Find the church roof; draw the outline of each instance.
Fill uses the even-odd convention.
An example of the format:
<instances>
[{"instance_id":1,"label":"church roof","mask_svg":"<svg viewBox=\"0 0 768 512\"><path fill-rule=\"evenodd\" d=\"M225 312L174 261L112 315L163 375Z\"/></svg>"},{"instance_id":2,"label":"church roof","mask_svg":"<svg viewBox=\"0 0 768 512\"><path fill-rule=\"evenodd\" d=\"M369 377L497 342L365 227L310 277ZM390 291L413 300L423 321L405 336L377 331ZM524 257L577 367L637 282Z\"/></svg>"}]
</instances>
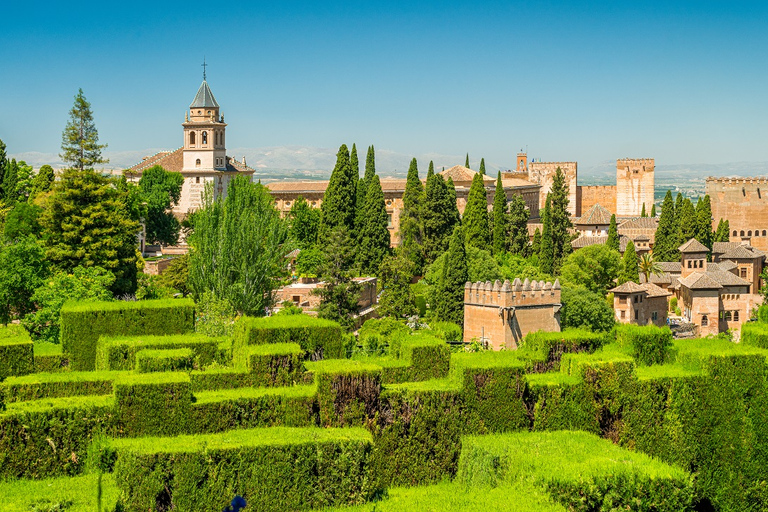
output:
<instances>
[{"instance_id":1,"label":"church roof","mask_svg":"<svg viewBox=\"0 0 768 512\"><path fill-rule=\"evenodd\" d=\"M705 253L709 251L709 249L697 240L694 238L692 238L679 247L680 253Z\"/></svg>"},{"instance_id":2,"label":"church roof","mask_svg":"<svg viewBox=\"0 0 768 512\"><path fill-rule=\"evenodd\" d=\"M207 83L204 79L190 107L191 108L218 108L219 106L214 97Z\"/></svg>"},{"instance_id":3,"label":"church roof","mask_svg":"<svg viewBox=\"0 0 768 512\"><path fill-rule=\"evenodd\" d=\"M150 156L144 158L142 161L127 169L126 172L131 173L140 173L149 168L158 165L171 172L182 172L183 168L183 148L179 148L173 151L162 151ZM230 157L226 157L226 172L239 172L253 174L256 170Z\"/></svg>"},{"instance_id":4,"label":"church roof","mask_svg":"<svg viewBox=\"0 0 768 512\"><path fill-rule=\"evenodd\" d=\"M471 182L477 173L477 172L461 165L457 165L438 173L447 181L449 177L455 182ZM483 177L484 182L493 181L495 180L491 177L487 175Z\"/></svg>"},{"instance_id":5,"label":"church roof","mask_svg":"<svg viewBox=\"0 0 768 512\"><path fill-rule=\"evenodd\" d=\"M599 204L596 204L575 223L578 225L606 225L610 224L611 214L608 210Z\"/></svg>"}]
</instances>

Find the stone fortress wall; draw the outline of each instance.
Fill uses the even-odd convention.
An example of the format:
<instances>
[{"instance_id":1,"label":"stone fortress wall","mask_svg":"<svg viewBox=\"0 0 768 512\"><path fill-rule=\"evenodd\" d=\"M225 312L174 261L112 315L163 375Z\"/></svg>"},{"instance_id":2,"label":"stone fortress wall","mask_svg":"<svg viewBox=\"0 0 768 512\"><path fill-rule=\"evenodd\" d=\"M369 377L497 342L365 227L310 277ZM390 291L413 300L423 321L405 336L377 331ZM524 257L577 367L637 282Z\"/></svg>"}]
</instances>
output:
<instances>
[{"instance_id":1,"label":"stone fortress wall","mask_svg":"<svg viewBox=\"0 0 768 512\"><path fill-rule=\"evenodd\" d=\"M648 213L654 201L654 177L655 163L654 159L618 159L617 164L616 208L615 212L618 217L628 217L640 215L644 204Z\"/></svg>"},{"instance_id":2,"label":"stone fortress wall","mask_svg":"<svg viewBox=\"0 0 768 512\"><path fill-rule=\"evenodd\" d=\"M730 242L744 242L761 251L768 251L768 178L761 177L745 178L715 178L711 177L706 179L705 188L705 193L710 196L714 230L721 219L729 220Z\"/></svg>"},{"instance_id":3,"label":"stone fortress wall","mask_svg":"<svg viewBox=\"0 0 768 512\"><path fill-rule=\"evenodd\" d=\"M528 165L528 172L529 180L542 186L539 196L539 206L540 210L544 209L547 194L551 191L552 184L557 168L561 169L565 175L565 180L569 190L569 202L568 209L572 216L580 216L581 214L578 209L577 192L577 162L530 162Z\"/></svg>"},{"instance_id":4,"label":"stone fortress wall","mask_svg":"<svg viewBox=\"0 0 768 512\"><path fill-rule=\"evenodd\" d=\"M589 211L595 204L599 204L612 213L616 213L617 201L617 186L578 186L577 193L577 199L579 207L579 217Z\"/></svg>"}]
</instances>

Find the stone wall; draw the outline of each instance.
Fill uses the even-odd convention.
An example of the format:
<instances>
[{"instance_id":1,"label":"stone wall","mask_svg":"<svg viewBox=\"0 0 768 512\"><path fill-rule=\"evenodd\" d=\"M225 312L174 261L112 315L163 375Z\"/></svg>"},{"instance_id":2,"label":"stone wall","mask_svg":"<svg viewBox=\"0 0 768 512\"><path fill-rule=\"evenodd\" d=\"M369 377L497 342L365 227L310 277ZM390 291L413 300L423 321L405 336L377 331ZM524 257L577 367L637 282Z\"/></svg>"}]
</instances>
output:
<instances>
[{"instance_id":1,"label":"stone wall","mask_svg":"<svg viewBox=\"0 0 768 512\"><path fill-rule=\"evenodd\" d=\"M655 163L654 159L618 159L617 163L616 214L620 217L629 217L640 216L644 204L648 213L654 201L654 187Z\"/></svg>"},{"instance_id":2,"label":"stone wall","mask_svg":"<svg viewBox=\"0 0 768 512\"><path fill-rule=\"evenodd\" d=\"M599 204L612 213L616 213L616 202L617 186L579 186L577 192L577 197L580 207L580 215L585 213L596 204Z\"/></svg>"},{"instance_id":3,"label":"stone wall","mask_svg":"<svg viewBox=\"0 0 768 512\"><path fill-rule=\"evenodd\" d=\"M557 168L561 169L565 175L565 180L569 190L569 204L568 209L572 216L580 216L582 211L586 211L585 209L579 210L579 202L577 196L577 162L529 162L529 180L542 186L539 193L539 208L544 209L547 194L551 191L552 184Z\"/></svg>"},{"instance_id":4,"label":"stone wall","mask_svg":"<svg viewBox=\"0 0 768 512\"><path fill-rule=\"evenodd\" d=\"M730 235L730 242L747 242L753 247L762 251L768 251L768 178L707 178L705 188L706 194L710 195L713 217L713 229L717 227L720 219L725 219L729 221Z\"/></svg>"}]
</instances>

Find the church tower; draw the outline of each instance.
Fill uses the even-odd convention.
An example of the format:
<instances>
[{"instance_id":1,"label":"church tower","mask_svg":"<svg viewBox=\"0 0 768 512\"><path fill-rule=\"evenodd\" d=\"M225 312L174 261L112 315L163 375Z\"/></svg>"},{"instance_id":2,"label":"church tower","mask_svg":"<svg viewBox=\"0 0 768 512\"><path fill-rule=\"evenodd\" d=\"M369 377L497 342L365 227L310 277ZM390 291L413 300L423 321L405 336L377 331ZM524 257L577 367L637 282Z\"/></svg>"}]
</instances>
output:
<instances>
[{"instance_id":1,"label":"church tower","mask_svg":"<svg viewBox=\"0 0 768 512\"><path fill-rule=\"evenodd\" d=\"M204 78L190 107L184 121L183 171L191 172L195 171L200 172L227 171L227 161L225 143L225 134L226 124L220 112L220 108L208 85L204 73Z\"/></svg>"}]
</instances>

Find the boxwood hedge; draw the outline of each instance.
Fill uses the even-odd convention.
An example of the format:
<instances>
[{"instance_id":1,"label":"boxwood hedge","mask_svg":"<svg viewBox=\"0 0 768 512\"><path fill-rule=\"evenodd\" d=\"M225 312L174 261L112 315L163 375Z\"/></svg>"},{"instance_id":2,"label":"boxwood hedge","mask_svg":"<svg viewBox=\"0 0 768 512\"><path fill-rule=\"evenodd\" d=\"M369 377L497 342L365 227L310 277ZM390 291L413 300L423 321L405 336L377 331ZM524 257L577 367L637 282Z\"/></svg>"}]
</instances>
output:
<instances>
[{"instance_id":1,"label":"boxwood hedge","mask_svg":"<svg viewBox=\"0 0 768 512\"><path fill-rule=\"evenodd\" d=\"M5 327L0 327L0 381L10 376L25 375L34 372L34 366L33 343L27 332L19 325L9 325Z\"/></svg>"},{"instance_id":2,"label":"boxwood hedge","mask_svg":"<svg viewBox=\"0 0 768 512\"><path fill-rule=\"evenodd\" d=\"M115 380L114 387L117 420L122 434L129 436L156 435L174 435L183 434L188 431L192 400L192 393L189 375L181 372L167 373L137 374L122 375Z\"/></svg>"},{"instance_id":3,"label":"boxwood hedge","mask_svg":"<svg viewBox=\"0 0 768 512\"><path fill-rule=\"evenodd\" d=\"M177 349L168 349L160 350L144 349L136 353L136 371L140 373L165 372L182 371L191 371L194 366L194 352L189 348L179 348Z\"/></svg>"},{"instance_id":4,"label":"boxwood hedge","mask_svg":"<svg viewBox=\"0 0 768 512\"><path fill-rule=\"evenodd\" d=\"M136 355L141 351L149 349L159 350L189 348L195 353L195 364L199 367L207 365L218 360L220 353L220 344L223 340L219 338L212 338L204 335L192 334L183 334L181 335L150 335L103 337L99 338L96 349L96 368L100 370L133 370L136 366Z\"/></svg>"},{"instance_id":5,"label":"boxwood hedge","mask_svg":"<svg viewBox=\"0 0 768 512\"><path fill-rule=\"evenodd\" d=\"M242 317L236 321L233 336L233 350L237 358L237 351L249 345L260 344L287 343L298 343L307 354L311 360L341 358L345 357L343 330L338 323L305 315L287 315L262 318Z\"/></svg>"}]
</instances>

